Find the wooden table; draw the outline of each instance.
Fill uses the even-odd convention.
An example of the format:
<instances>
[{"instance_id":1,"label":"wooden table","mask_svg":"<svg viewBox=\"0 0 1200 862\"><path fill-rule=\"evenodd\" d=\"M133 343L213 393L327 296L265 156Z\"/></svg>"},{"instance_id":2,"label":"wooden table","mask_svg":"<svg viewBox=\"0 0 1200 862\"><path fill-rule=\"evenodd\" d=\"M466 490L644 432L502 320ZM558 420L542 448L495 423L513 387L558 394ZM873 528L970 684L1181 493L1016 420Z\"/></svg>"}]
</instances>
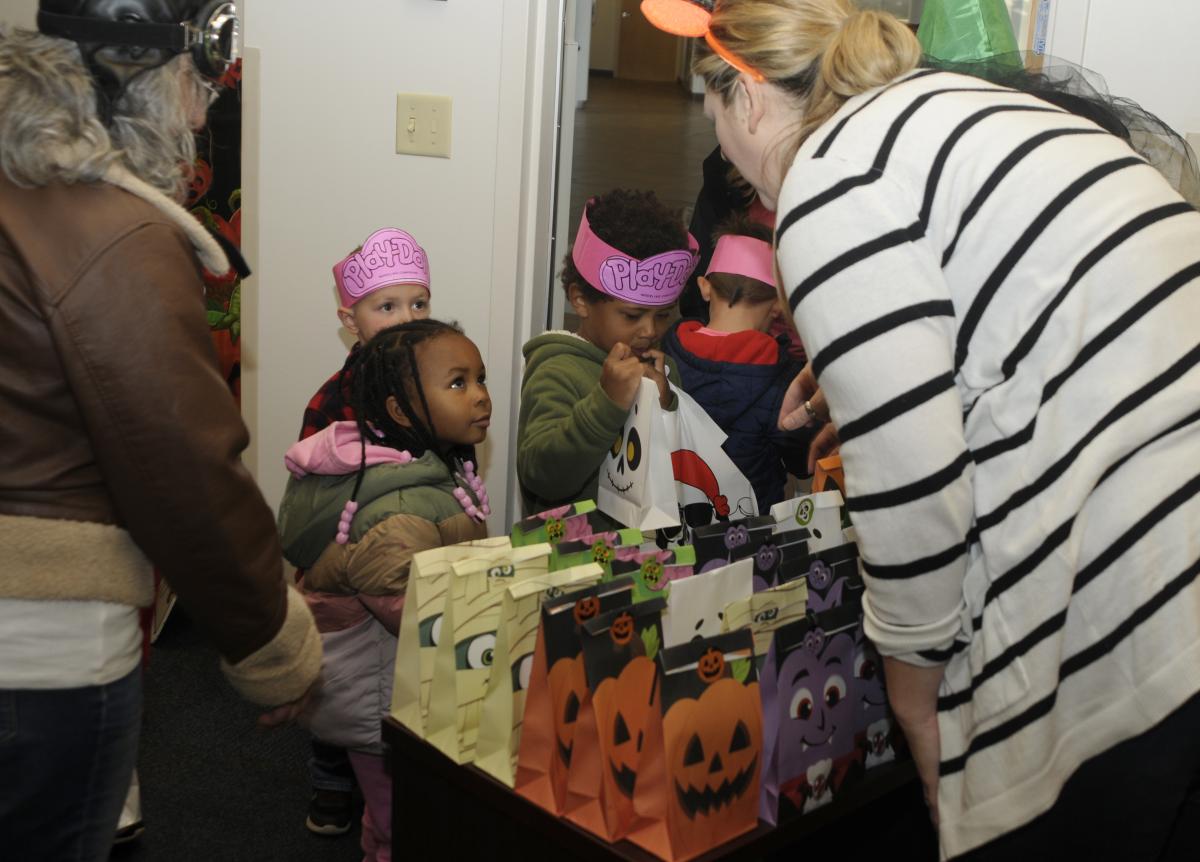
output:
<instances>
[{"instance_id":1,"label":"wooden table","mask_svg":"<svg viewBox=\"0 0 1200 862\"><path fill-rule=\"evenodd\" d=\"M647 862L658 858L626 841L610 844L535 805L472 765L460 766L389 718L383 728L387 765L393 777L393 858L425 862L512 860L625 860ZM776 851L798 843L916 781L915 770L910 760L884 765L871 770L863 781L843 792L834 802L809 814L772 827L760 822L758 828L698 858L701 862L759 860Z\"/></svg>"}]
</instances>

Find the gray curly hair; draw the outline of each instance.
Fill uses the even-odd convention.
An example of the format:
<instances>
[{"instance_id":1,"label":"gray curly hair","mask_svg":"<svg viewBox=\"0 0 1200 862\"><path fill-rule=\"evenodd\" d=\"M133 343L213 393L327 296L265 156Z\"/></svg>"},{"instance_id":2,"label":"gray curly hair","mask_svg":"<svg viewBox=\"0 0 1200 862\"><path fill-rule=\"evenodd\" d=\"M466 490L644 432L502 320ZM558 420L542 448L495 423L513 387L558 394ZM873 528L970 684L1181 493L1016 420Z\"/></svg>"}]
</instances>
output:
<instances>
[{"instance_id":1,"label":"gray curly hair","mask_svg":"<svg viewBox=\"0 0 1200 862\"><path fill-rule=\"evenodd\" d=\"M75 43L29 31L0 29L0 167L12 182L25 187L46 185L52 182L85 183L101 181L112 167L121 167L173 199L182 200L195 156L195 141L188 104L207 105L207 92L185 55L134 77L114 106L112 123L107 127L100 121L93 83Z\"/></svg>"}]
</instances>

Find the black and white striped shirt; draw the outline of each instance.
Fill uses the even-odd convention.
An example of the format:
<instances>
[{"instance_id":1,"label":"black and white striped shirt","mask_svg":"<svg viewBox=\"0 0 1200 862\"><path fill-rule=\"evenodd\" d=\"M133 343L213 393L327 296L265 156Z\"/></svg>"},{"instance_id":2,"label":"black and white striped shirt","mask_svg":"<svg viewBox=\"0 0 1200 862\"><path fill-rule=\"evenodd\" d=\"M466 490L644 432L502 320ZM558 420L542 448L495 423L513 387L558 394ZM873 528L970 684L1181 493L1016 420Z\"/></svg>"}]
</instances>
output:
<instances>
[{"instance_id":1,"label":"black and white striped shirt","mask_svg":"<svg viewBox=\"0 0 1200 862\"><path fill-rule=\"evenodd\" d=\"M953 857L1029 820L1052 804L1063 782L1083 760L1151 727L1200 688L1200 215L1124 143L1078 117L1031 97L966 77L922 70L886 87L854 98L804 143L784 183L777 213L780 266L797 324L839 428L849 507L857 530L867 583L866 626L882 652L918 664L948 663L939 706L942 763L939 796L943 856Z\"/></svg>"}]
</instances>

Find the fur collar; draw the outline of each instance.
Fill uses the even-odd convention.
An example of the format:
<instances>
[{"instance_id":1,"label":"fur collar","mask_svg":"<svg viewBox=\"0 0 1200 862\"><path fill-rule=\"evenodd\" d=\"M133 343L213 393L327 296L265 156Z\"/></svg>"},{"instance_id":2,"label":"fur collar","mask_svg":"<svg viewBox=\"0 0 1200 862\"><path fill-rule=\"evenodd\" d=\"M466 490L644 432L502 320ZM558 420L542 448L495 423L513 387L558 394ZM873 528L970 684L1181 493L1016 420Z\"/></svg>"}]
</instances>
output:
<instances>
[{"instance_id":1,"label":"fur collar","mask_svg":"<svg viewBox=\"0 0 1200 862\"><path fill-rule=\"evenodd\" d=\"M203 267L214 275L224 275L230 268L228 258L220 246L199 221L180 205L121 166L113 166L105 173L104 180L152 204L181 229L191 242Z\"/></svg>"}]
</instances>

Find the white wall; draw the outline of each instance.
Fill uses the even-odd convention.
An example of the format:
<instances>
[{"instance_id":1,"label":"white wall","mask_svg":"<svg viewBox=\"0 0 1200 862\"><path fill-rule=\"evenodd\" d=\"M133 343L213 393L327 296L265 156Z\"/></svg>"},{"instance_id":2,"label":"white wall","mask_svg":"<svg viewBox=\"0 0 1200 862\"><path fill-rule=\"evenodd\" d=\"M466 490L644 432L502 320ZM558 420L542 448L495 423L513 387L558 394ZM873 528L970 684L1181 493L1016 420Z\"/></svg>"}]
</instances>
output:
<instances>
[{"instance_id":1,"label":"white wall","mask_svg":"<svg viewBox=\"0 0 1200 862\"><path fill-rule=\"evenodd\" d=\"M1103 0L1051 0L1051 30L1048 53L1082 65L1103 75L1112 93L1135 99L1182 134L1200 133L1200 3L1195 0L1143 0L1135 4Z\"/></svg>"},{"instance_id":2,"label":"white wall","mask_svg":"<svg viewBox=\"0 0 1200 862\"><path fill-rule=\"evenodd\" d=\"M486 360L494 403L492 430L482 458L494 505L493 530L505 529L512 517L503 510L510 473L514 397L520 345L528 332L529 300L518 291L524 157L529 149L527 129L531 48L546 0L387 0L343 0L335 10L323 3L243 0L245 37L248 48L245 163L247 251L256 268L245 325L244 409L254 442L247 458L269 501L277 504L286 480L281 455L298 433L303 406L319 385L340 366L348 349L337 322L330 267L372 231L388 224L408 229L425 247L431 263L434 316L459 320ZM395 154L395 96L400 90L444 94L453 98L452 156L449 160Z\"/></svg>"}]
</instances>

